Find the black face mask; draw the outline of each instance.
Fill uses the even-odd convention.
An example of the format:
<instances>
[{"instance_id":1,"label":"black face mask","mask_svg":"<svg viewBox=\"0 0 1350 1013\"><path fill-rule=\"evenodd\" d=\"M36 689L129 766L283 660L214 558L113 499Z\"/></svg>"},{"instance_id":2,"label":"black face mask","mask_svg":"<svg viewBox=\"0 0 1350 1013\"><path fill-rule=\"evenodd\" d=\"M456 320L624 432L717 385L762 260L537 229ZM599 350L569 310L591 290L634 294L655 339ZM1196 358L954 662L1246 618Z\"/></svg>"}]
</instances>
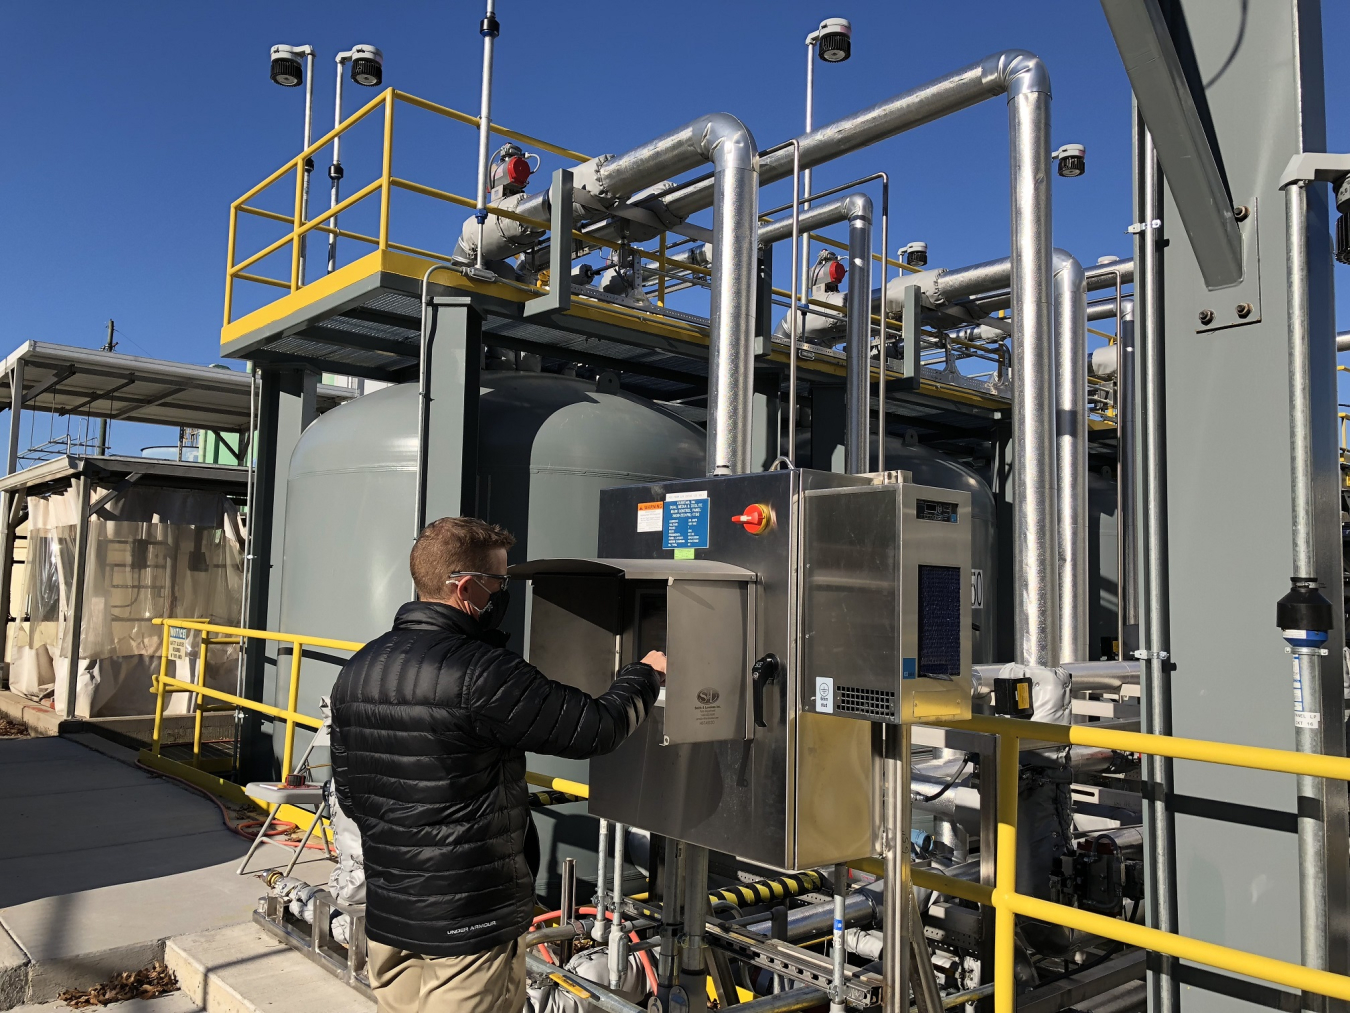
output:
<instances>
[{"instance_id":1,"label":"black face mask","mask_svg":"<svg viewBox=\"0 0 1350 1013\"><path fill-rule=\"evenodd\" d=\"M491 593L487 603L476 617L484 630L495 630L500 626L504 619L510 603L510 595L508 590L503 589Z\"/></svg>"}]
</instances>

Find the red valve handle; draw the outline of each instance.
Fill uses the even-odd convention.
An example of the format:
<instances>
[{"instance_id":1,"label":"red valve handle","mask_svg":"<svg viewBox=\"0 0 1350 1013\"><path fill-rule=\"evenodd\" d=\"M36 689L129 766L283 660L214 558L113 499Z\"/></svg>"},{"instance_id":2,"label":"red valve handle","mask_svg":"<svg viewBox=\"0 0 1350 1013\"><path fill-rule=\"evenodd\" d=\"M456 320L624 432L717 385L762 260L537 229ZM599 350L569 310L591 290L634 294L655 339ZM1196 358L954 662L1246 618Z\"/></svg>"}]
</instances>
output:
<instances>
[{"instance_id":1,"label":"red valve handle","mask_svg":"<svg viewBox=\"0 0 1350 1013\"><path fill-rule=\"evenodd\" d=\"M752 534L762 534L767 530L770 524L772 515L768 508L760 504L752 504L744 509L742 514L732 517L733 523L743 525L746 531Z\"/></svg>"}]
</instances>

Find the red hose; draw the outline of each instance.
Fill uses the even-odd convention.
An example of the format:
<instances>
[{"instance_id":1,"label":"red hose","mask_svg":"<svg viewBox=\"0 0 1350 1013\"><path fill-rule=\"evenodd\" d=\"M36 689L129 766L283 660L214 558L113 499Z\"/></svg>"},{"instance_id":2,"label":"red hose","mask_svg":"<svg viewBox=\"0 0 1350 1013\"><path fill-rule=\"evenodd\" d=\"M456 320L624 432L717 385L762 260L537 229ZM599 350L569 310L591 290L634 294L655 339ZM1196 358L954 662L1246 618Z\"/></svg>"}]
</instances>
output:
<instances>
[{"instance_id":1,"label":"red hose","mask_svg":"<svg viewBox=\"0 0 1350 1013\"><path fill-rule=\"evenodd\" d=\"M643 950L636 954L644 969L652 994L656 994L658 989L657 979L647 951ZM561 918L561 909L536 916L532 922L532 927L538 925L543 922ZM555 963L545 943L534 944L541 948L545 960L550 963ZM581 907L577 909L577 914L596 914L596 907ZM640 942L637 932L633 931L628 934L634 944ZM606 916L612 921L616 920L614 911L606 911Z\"/></svg>"},{"instance_id":2,"label":"red hose","mask_svg":"<svg viewBox=\"0 0 1350 1013\"><path fill-rule=\"evenodd\" d=\"M215 804L219 810L226 828L231 832L249 841L255 840L258 835L244 832L244 828L262 825L262 821L245 821L236 825L231 822L229 812L217 797L198 785L177 776L145 766L138 761L137 766L153 776L169 779L203 796ZM296 824L274 820L273 827L283 827L287 829L268 830L267 838L272 838L275 833L287 833L296 828ZM327 850L323 844L306 843L305 848L309 850ZM293 848L299 848L298 842L286 841L275 841L274 843Z\"/></svg>"}]
</instances>

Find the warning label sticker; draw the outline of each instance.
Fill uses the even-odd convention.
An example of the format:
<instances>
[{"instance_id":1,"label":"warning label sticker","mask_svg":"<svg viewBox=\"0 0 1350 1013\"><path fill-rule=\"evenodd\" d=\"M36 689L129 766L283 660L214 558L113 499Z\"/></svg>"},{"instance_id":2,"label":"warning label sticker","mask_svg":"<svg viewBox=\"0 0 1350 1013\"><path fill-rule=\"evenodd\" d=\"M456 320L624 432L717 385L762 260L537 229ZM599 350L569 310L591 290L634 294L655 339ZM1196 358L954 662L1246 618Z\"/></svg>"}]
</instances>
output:
<instances>
[{"instance_id":1,"label":"warning label sticker","mask_svg":"<svg viewBox=\"0 0 1350 1013\"><path fill-rule=\"evenodd\" d=\"M645 532L657 532L662 531L663 505L661 501L641 503L637 504L637 514L636 531L640 533Z\"/></svg>"},{"instance_id":2,"label":"warning label sticker","mask_svg":"<svg viewBox=\"0 0 1350 1013\"><path fill-rule=\"evenodd\" d=\"M171 661L182 661L187 659L189 630L181 628L171 628L168 649L168 656Z\"/></svg>"}]
</instances>

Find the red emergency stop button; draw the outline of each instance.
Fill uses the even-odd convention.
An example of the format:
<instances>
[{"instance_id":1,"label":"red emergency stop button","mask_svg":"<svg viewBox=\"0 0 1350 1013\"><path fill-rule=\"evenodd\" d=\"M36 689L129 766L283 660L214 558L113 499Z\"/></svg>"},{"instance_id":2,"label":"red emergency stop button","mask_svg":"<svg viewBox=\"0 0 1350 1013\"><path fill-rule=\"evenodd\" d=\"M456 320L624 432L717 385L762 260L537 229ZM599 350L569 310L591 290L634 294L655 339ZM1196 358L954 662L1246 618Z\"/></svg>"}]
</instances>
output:
<instances>
[{"instance_id":1,"label":"red emergency stop button","mask_svg":"<svg viewBox=\"0 0 1350 1013\"><path fill-rule=\"evenodd\" d=\"M747 532L754 535L764 534L772 524L772 514L768 506L761 504L751 504L739 515L732 517L733 523L742 525Z\"/></svg>"}]
</instances>

